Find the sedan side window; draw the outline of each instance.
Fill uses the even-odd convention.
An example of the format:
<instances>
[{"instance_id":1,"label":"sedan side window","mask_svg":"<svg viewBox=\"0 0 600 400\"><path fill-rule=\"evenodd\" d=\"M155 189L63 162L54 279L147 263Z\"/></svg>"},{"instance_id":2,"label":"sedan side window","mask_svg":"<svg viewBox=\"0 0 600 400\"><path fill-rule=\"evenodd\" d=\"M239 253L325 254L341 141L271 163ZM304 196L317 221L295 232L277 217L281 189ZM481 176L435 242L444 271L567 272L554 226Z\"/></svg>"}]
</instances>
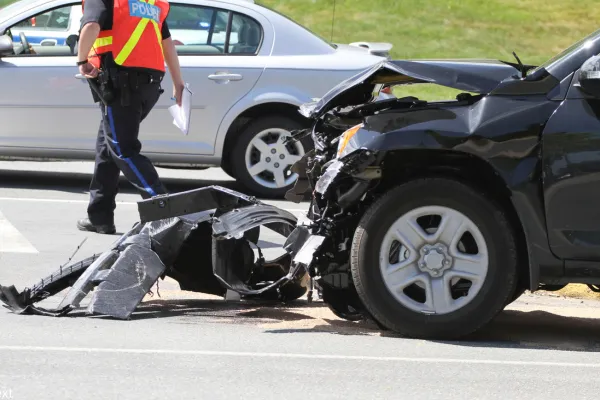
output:
<instances>
[{"instance_id":1,"label":"sedan side window","mask_svg":"<svg viewBox=\"0 0 600 400\"><path fill-rule=\"evenodd\" d=\"M246 16L237 13L233 15L228 51L232 54L245 54L252 55L257 54L262 40L262 29L258 22Z\"/></svg>"},{"instance_id":2,"label":"sedan side window","mask_svg":"<svg viewBox=\"0 0 600 400\"><path fill-rule=\"evenodd\" d=\"M208 7L177 4L171 3L170 11L167 19L167 23L179 55L216 55L245 54L254 55L258 52L262 38L262 29L258 22L247 16L231 11Z\"/></svg>"}]
</instances>

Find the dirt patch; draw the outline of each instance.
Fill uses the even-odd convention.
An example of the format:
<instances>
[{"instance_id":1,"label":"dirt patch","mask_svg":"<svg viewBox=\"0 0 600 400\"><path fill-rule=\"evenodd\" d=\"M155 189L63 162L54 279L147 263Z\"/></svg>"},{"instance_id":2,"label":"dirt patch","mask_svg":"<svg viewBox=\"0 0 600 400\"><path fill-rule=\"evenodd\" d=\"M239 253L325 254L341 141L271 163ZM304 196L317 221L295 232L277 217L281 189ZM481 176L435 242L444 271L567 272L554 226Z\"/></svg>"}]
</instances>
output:
<instances>
[{"instance_id":1,"label":"dirt patch","mask_svg":"<svg viewBox=\"0 0 600 400\"><path fill-rule=\"evenodd\" d=\"M561 290L553 293L560 296L579 299L594 300L600 300L600 293L596 293L589 289L587 285L581 284L570 284Z\"/></svg>"}]
</instances>

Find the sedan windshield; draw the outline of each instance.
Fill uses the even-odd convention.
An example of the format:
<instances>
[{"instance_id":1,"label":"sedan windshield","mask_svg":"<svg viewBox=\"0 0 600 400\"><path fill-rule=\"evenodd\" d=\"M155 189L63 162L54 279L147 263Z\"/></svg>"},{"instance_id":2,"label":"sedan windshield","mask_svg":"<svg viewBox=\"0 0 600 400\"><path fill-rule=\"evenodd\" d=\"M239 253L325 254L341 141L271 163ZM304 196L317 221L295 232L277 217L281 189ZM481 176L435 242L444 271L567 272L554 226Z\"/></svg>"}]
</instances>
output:
<instances>
[{"instance_id":1,"label":"sedan windshield","mask_svg":"<svg viewBox=\"0 0 600 400\"><path fill-rule=\"evenodd\" d=\"M10 18L18 12L19 10L28 8L32 5L38 2L38 0L21 0L10 4L4 8L0 8L0 22L4 21Z\"/></svg>"}]
</instances>

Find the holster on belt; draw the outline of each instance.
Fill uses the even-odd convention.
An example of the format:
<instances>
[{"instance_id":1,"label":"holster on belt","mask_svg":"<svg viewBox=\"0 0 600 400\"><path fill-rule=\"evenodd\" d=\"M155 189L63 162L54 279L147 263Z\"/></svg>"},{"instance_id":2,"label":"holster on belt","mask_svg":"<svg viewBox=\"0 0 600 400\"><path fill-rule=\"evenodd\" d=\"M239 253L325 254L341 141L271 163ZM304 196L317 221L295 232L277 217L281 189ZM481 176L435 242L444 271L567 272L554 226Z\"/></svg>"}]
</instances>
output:
<instances>
[{"instance_id":1,"label":"holster on belt","mask_svg":"<svg viewBox=\"0 0 600 400\"><path fill-rule=\"evenodd\" d=\"M130 103L131 92L130 81L131 79L129 71L120 70L113 68L108 68L105 77L106 80L105 83L106 88L117 93L121 106L128 106ZM110 100L114 100L116 96L114 93Z\"/></svg>"},{"instance_id":2,"label":"holster on belt","mask_svg":"<svg viewBox=\"0 0 600 400\"><path fill-rule=\"evenodd\" d=\"M131 87L130 76L128 71L118 71L118 86L120 91L120 95L121 105L125 107L129 106L130 102L131 92Z\"/></svg>"},{"instance_id":3,"label":"holster on belt","mask_svg":"<svg viewBox=\"0 0 600 400\"><path fill-rule=\"evenodd\" d=\"M105 103L104 99L100 97L100 90L97 78L96 80L88 80L89 85L92 90L92 96L94 103L102 102Z\"/></svg>"},{"instance_id":4,"label":"holster on belt","mask_svg":"<svg viewBox=\"0 0 600 400\"><path fill-rule=\"evenodd\" d=\"M115 96L113 87L108 72L101 70L98 75L98 84L99 90L104 101L107 105L111 104Z\"/></svg>"}]
</instances>

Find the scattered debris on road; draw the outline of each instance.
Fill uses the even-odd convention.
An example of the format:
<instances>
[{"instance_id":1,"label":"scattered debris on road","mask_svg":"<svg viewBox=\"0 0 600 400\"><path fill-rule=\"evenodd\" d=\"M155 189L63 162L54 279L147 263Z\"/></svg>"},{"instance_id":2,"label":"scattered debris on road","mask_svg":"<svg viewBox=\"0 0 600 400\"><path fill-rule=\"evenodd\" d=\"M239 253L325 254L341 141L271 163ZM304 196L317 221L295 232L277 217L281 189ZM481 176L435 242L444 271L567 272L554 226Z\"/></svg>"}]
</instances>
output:
<instances>
[{"instance_id":1,"label":"scattered debris on road","mask_svg":"<svg viewBox=\"0 0 600 400\"><path fill-rule=\"evenodd\" d=\"M314 243L301 237L296 230L297 219L293 214L218 185L181 193L157 197L139 202L140 222L120 238L105 252L59 270L19 293L14 286L0 286L0 300L14 313L62 316L79 307L82 300L93 290L92 297L87 309L89 314L110 316L119 319L128 319L159 278L171 277L179 283L182 290L225 296L229 290L242 296L285 301L298 299L307 293L309 280L303 259ZM266 261L257 245L261 225L267 227L288 239L284 247L287 253L277 259ZM71 287L56 309L45 309L34 304ZM260 256L256 259L253 248L257 248Z\"/></svg>"}]
</instances>

